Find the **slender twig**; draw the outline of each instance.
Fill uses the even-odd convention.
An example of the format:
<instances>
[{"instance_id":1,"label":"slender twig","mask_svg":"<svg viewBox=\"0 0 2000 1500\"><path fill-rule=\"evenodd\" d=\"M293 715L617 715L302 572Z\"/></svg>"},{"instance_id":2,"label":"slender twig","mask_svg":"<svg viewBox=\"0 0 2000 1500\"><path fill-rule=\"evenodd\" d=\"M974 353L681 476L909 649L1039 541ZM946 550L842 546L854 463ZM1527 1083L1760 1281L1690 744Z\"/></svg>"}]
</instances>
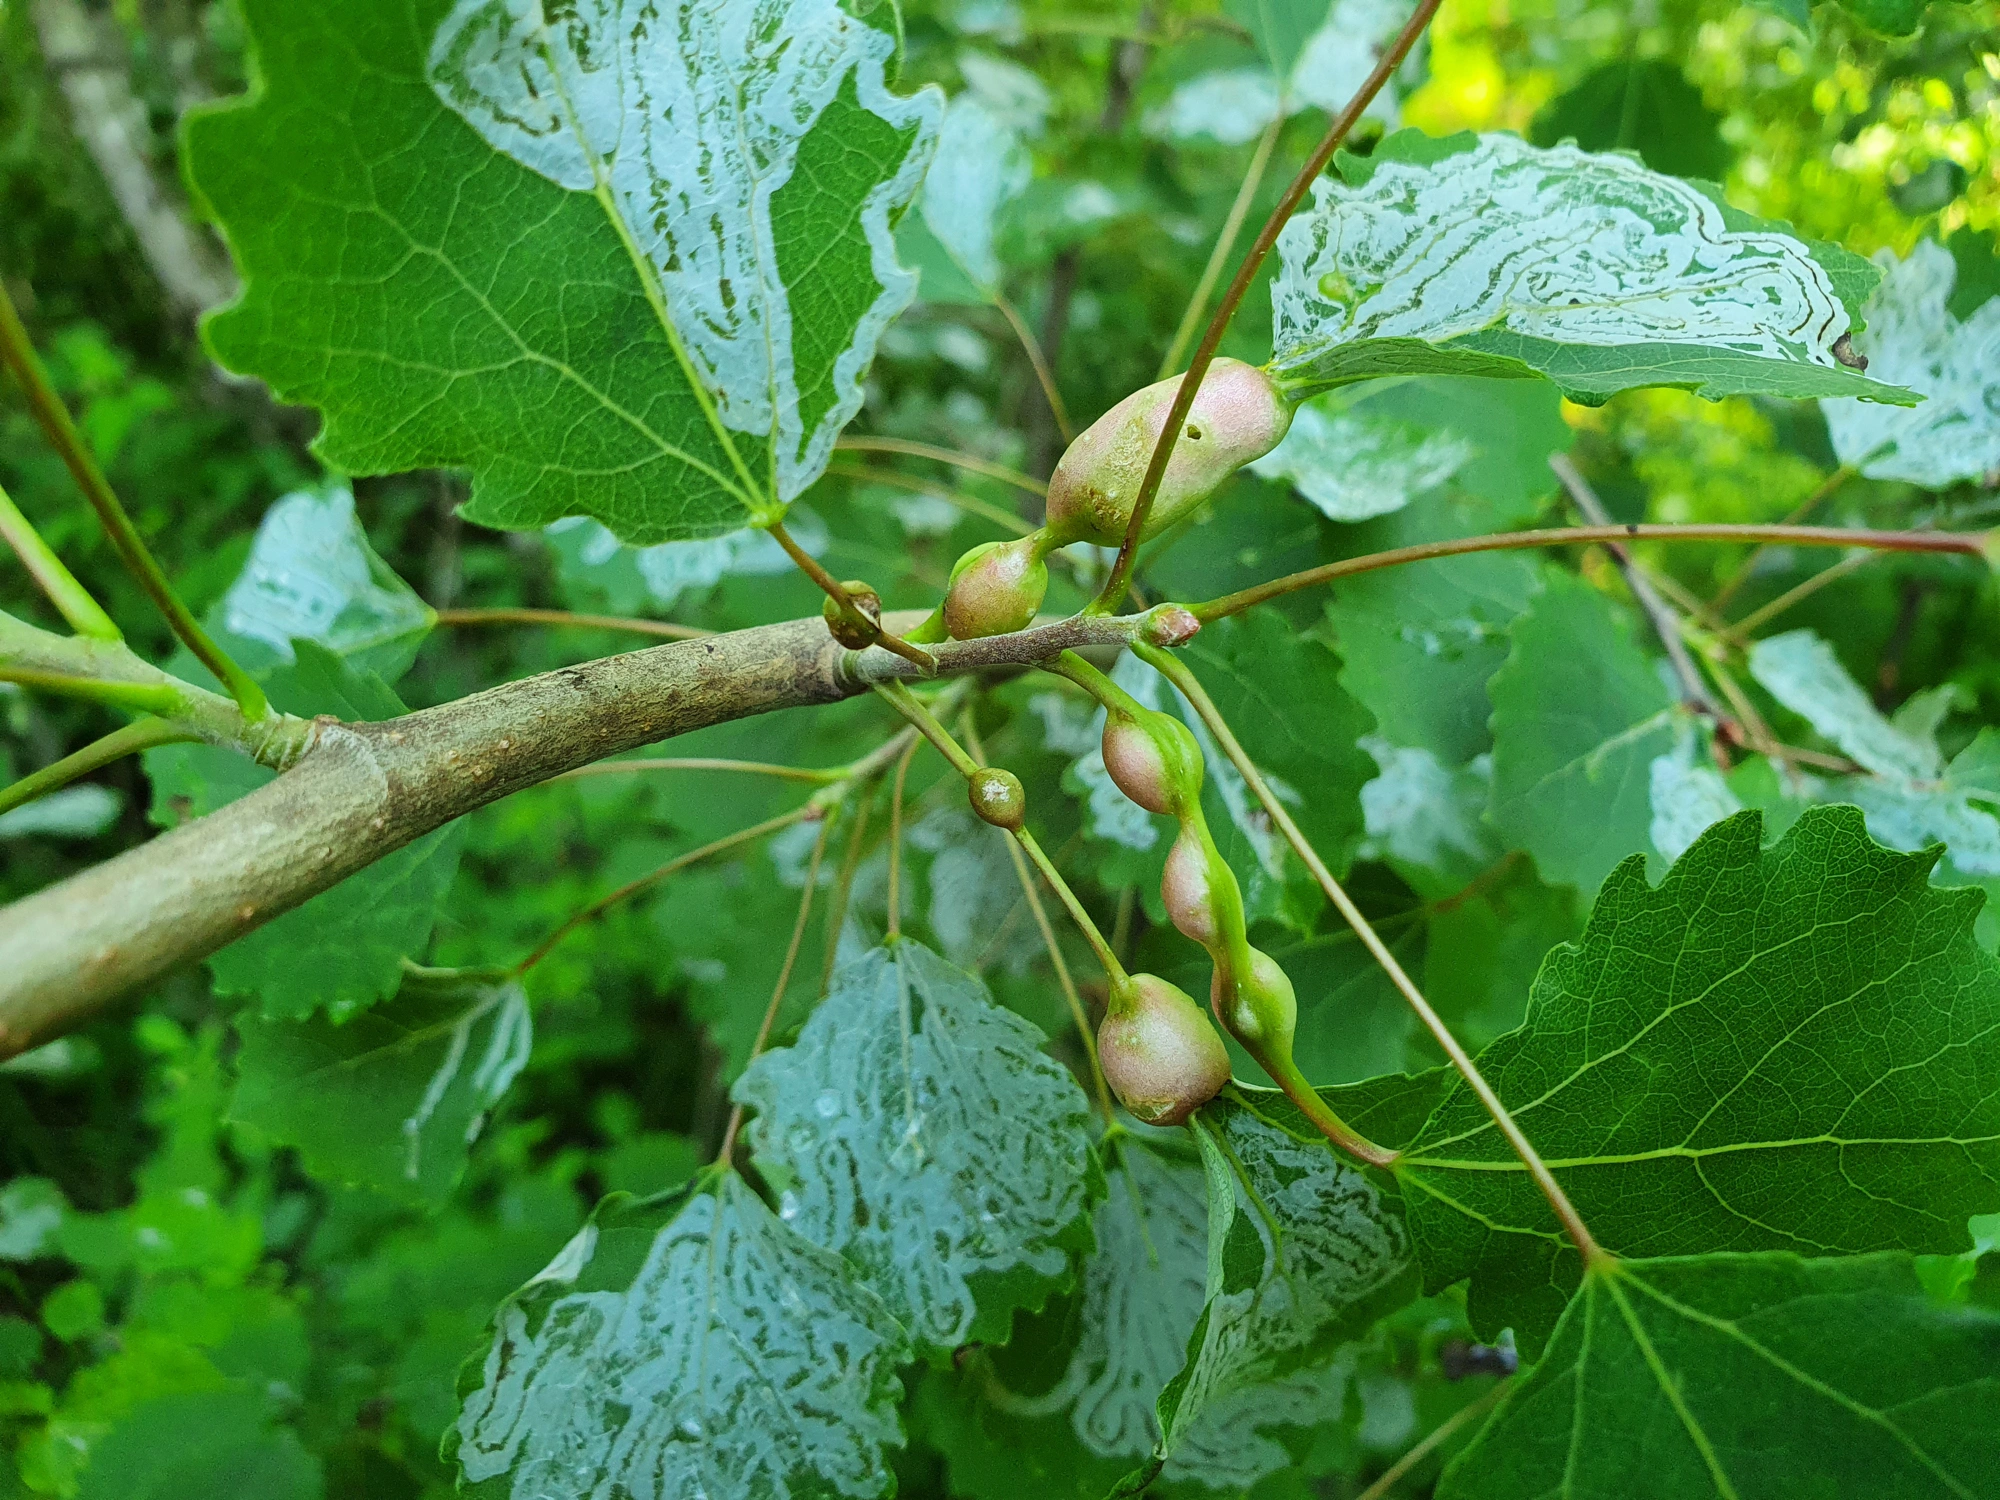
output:
<instances>
[{"instance_id":1,"label":"slender twig","mask_svg":"<svg viewBox=\"0 0 2000 1500\"><path fill-rule=\"evenodd\" d=\"M1013 837L1064 905L1113 982L1123 982L1128 975L1095 923L1033 836L1025 828L1014 831ZM877 692L933 744L960 775L970 778L982 767L954 738L938 719L900 682L877 688Z\"/></svg>"},{"instance_id":2,"label":"slender twig","mask_svg":"<svg viewBox=\"0 0 2000 1500\"><path fill-rule=\"evenodd\" d=\"M1727 627L1723 634L1731 644L1741 647L1765 624L1822 589L1844 578L1877 559L1882 554L1874 552L1860 552L1838 561L1803 581Z\"/></svg>"},{"instance_id":3,"label":"slender twig","mask_svg":"<svg viewBox=\"0 0 2000 1500\"><path fill-rule=\"evenodd\" d=\"M650 873L627 883L566 919L511 970L516 978L534 968L567 936L628 897L648 888L693 864L816 815L821 810L816 803L810 801L787 812L727 835L669 861Z\"/></svg>"},{"instance_id":4,"label":"slender twig","mask_svg":"<svg viewBox=\"0 0 2000 1500\"><path fill-rule=\"evenodd\" d=\"M1138 493L1111 573L1090 610L1108 612L1123 595L1139 541L1172 453L1202 381L1229 324L1283 228L1363 113L1403 61L1438 9L1442 0L1421 0L1411 18L1334 121L1320 143L1288 187L1250 247L1208 325L1177 390Z\"/></svg>"},{"instance_id":5,"label":"slender twig","mask_svg":"<svg viewBox=\"0 0 2000 1500\"><path fill-rule=\"evenodd\" d=\"M914 734L898 759L892 785L887 884L887 909L886 934L891 941L900 936L902 816L907 774L919 740Z\"/></svg>"},{"instance_id":6,"label":"slender twig","mask_svg":"<svg viewBox=\"0 0 2000 1500\"><path fill-rule=\"evenodd\" d=\"M1027 356L1054 418L1066 444L1074 440L1075 431L1051 369L1039 342L1020 315L1003 293L996 289L991 293L993 302L1009 325Z\"/></svg>"},{"instance_id":7,"label":"slender twig","mask_svg":"<svg viewBox=\"0 0 2000 1500\"><path fill-rule=\"evenodd\" d=\"M1013 486L1039 498L1046 493L1046 486L1023 473L992 461L957 450L906 439L875 436L844 436L835 443L836 451L878 452L927 459L983 475Z\"/></svg>"},{"instance_id":8,"label":"slender twig","mask_svg":"<svg viewBox=\"0 0 2000 1500\"><path fill-rule=\"evenodd\" d=\"M915 475L863 465L834 462L829 464L826 472L833 476L861 482L883 484L943 500L959 509L1000 526L1016 535L1026 535L1034 529L1030 523L1001 506L968 494L944 487Z\"/></svg>"},{"instance_id":9,"label":"slender twig","mask_svg":"<svg viewBox=\"0 0 2000 1500\"><path fill-rule=\"evenodd\" d=\"M163 745L198 740L196 733L161 718L147 718L123 727L0 789L0 814L32 801L129 754Z\"/></svg>"},{"instance_id":10,"label":"slender twig","mask_svg":"<svg viewBox=\"0 0 2000 1500\"><path fill-rule=\"evenodd\" d=\"M1509 1381L1503 1378L1479 1397L1459 1409L1408 1450L1401 1458L1358 1495L1354 1500L1381 1500L1412 1470L1454 1434L1490 1410L1510 1387Z\"/></svg>"},{"instance_id":11,"label":"slender twig","mask_svg":"<svg viewBox=\"0 0 2000 1500\"><path fill-rule=\"evenodd\" d=\"M1609 542L1604 545L1618 567L1628 587L1659 638L1681 687L1682 700L1697 712L1717 721L1724 717L1709 692L1681 636L1681 620L1635 564L1628 550L1621 543ZM1547 461L1574 503L1592 525L1611 526L1611 517L1588 482L1565 452L1551 455Z\"/></svg>"},{"instance_id":12,"label":"slender twig","mask_svg":"<svg viewBox=\"0 0 2000 1500\"><path fill-rule=\"evenodd\" d=\"M1872 452L1854 463L1840 465L1783 519L1787 524L1795 524L1802 521L1859 473L1859 463L1874 456ZM1750 553L1718 590L1710 603L1710 608L1718 617L1753 574L1757 564L1770 544L1760 544Z\"/></svg>"},{"instance_id":13,"label":"slender twig","mask_svg":"<svg viewBox=\"0 0 2000 1500\"><path fill-rule=\"evenodd\" d=\"M849 767L819 769L721 758L687 757L613 760L596 763L571 770L551 779L549 784L598 776L659 771L712 771L744 773L821 784L836 782L850 775Z\"/></svg>"},{"instance_id":14,"label":"slender twig","mask_svg":"<svg viewBox=\"0 0 2000 1500\"><path fill-rule=\"evenodd\" d=\"M0 361L13 373L36 420L94 510L119 556L159 609L175 634L226 688L248 722L259 722L270 715L268 700L259 685L209 637L177 595L108 482L46 374L4 285L0 285Z\"/></svg>"},{"instance_id":15,"label":"slender twig","mask_svg":"<svg viewBox=\"0 0 2000 1500\"><path fill-rule=\"evenodd\" d=\"M1167 379L1179 366L1231 254L1255 198L1284 125L1282 110L1271 122L1257 142L1253 155L1199 280L1157 371L1156 379Z\"/></svg>"},{"instance_id":16,"label":"slender twig","mask_svg":"<svg viewBox=\"0 0 2000 1500\"><path fill-rule=\"evenodd\" d=\"M749 1060L754 1060L764 1049L792 976L812 908L821 864L829 836L836 818L832 813L822 819L812 850L795 922L778 976L749 1053ZM730 1160L743 1117L743 1106L737 1102L732 1108L716 1160L725 1164Z\"/></svg>"},{"instance_id":17,"label":"slender twig","mask_svg":"<svg viewBox=\"0 0 2000 1500\"><path fill-rule=\"evenodd\" d=\"M766 528L797 566L804 572L834 601L853 624L874 631L878 624L864 615L842 584L792 538L781 522L772 522ZM927 674L936 672L937 660L932 654L885 630L879 630L873 643L915 665Z\"/></svg>"},{"instance_id":18,"label":"slender twig","mask_svg":"<svg viewBox=\"0 0 2000 1500\"><path fill-rule=\"evenodd\" d=\"M1016 841L1058 898L1096 956L1113 984L1122 983L1129 977L1118 957L1074 892L1037 840L1024 828L1015 834Z\"/></svg>"},{"instance_id":19,"label":"slender twig","mask_svg":"<svg viewBox=\"0 0 2000 1500\"><path fill-rule=\"evenodd\" d=\"M1276 597L1347 576L1424 560L1489 551L1531 549L1590 543L1652 541L1676 543L1769 541L1783 544L1983 556L1987 533L1909 530L1890 531L1829 527L1746 524L1630 524L1538 529L1429 542L1348 559L1287 575L1189 608L1203 624L1235 614Z\"/></svg>"},{"instance_id":20,"label":"slender twig","mask_svg":"<svg viewBox=\"0 0 2000 1500\"><path fill-rule=\"evenodd\" d=\"M452 608L433 611L436 625L474 626L524 624L623 631L669 639L696 639L713 633L696 627L633 617L612 616L533 608Z\"/></svg>"},{"instance_id":21,"label":"slender twig","mask_svg":"<svg viewBox=\"0 0 2000 1500\"><path fill-rule=\"evenodd\" d=\"M0 539L8 543L65 621L81 636L117 643L123 637L117 626L74 577L4 490L0 487Z\"/></svg>"},{"instance_id":22,"label":"slender twig","mask_svg":"<svg viewBox=\"0 0 2000 1500\"><path fill-rule=\"evenodd\" d=\"M38 689L54 695L73 697L148 714L175 717L183 713L188 706L185 694L174 686L71 676L62 673L12 666L0 662L0 680Z\"/></svg>"},{"instance_id":23,"label":"slender twig","mask_svg":"<svg viewBox=\"0 0 2000 1500\"><path fill-rule=\"evenodd\" d=\"M1025 901L1040 932L1048 956L1072 1016L1107 1127L1115 1123L1115 1112L1107 1081L1104 1076L1087 1013L1029 869L1028 863L1018 839L1006 838L1007 847ZM962 721L962 732L973 760L981 767L989 763L969 708Z\"/></svg>"},{"instance_id":24,"label":"slender twig","mask_svg":"<svg viewBox=\"0 0 2000 1500\"><path fill-rule=\"evenodd\" d=\"M1587 1265L1603 1254L1563 1189L1478 1068L1310 844L1241 745L1199 681L1181 660L1142 643L1133 650L1168 678L1195 708L1220 746L1301 861L1429 1031L1488 1112L1536 1182Z\"/></svg>"},{"instance_id":25,"label":"slender twig","mask_svg":"<svg viewBox=\"0 0 2000 1500\"><path fill-rule=\"evenodd\" d=\"M855 821L835 884L834 897L827 916L822 971L816 993L822 995L828 990L838 955L839 942L851 896L852 886L865 845L865 837L880 779L871 777L858 791ZM914 742L914 732L905 731Z\"/></svg>"}]
</instances>

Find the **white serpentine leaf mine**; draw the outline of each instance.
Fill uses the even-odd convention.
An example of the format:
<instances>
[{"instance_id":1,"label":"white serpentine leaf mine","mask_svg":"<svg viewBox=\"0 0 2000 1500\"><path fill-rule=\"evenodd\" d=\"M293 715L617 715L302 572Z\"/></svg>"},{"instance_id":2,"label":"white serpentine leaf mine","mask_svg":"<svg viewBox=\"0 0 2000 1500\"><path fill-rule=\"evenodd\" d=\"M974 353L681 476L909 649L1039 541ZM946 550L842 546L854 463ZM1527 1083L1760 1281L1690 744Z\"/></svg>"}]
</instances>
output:
<instances>
[{"instance_id":1,"label":"white serpentine leaf mine","mask_svg":"<svg viewBox=\"0 0 2000 1500\"><path fill-rule=\"evenodd\" d=\"M806 1238L842 1255L879 1294L919 1347L939 1352L1005 1335L1015 1306L1036 1306L1070 1275L1070 1257L1089 1243L1088 1101L1067 1070L1044 1053L1039 1028L993 1002L979 979L905 938L837 968L831 988L792 1046L766 1052L735 1082L733 1099L757 1111L749 1135L759 1170L777 1192L781 1220Z\"/></svg>"},{"instance_id":2,"label":"white serpentine leaf mine","mask_svg":"<svg viewBox=\"0 0 2000 1500\"><path fill-rule=\"evenodd\" d=\"M899 98L886 85L884 69L895 42L823 0L569 0L548 20L540 0L459 0L433 37L428 73L437 95L495 148L569 190L597 193L653 282L680 345L727 429L771 437L778 504L788 502L820 475L838 432L862 404L862 379L882 330L915 296L916 277L897 263L890 220L918 191L938 130L942 98L934 89ZM861 108L909 139L867 195L860 213L877 288L833 365L834 402L808 425L802 415L793 341L808 323L795 320L772 211L774 197L791 179L801 143L842 91L851 88Z\"/></svg>"},{"instance_id":3,"label":"white serpentine leaf mine","mask_svg":"<svg viewBox=\"0 0 2000 1500\"><path fill-rule=\"evenodd\" d=\"M1018 132L1001 121L978 97L966 93L953 100L946 112L935 161L925 183L920 207L925 223L973 284L990 297L998 289L1003 271L996 247L996 218L1001 207L1023 193L1031 178L1031 164Z\"/></svg>"},{"instance_id":4,"label":"white serpentine leaf mine","mask_svg":"<svg viewBox=\"0 0 2000 1500\"><path fill-rule=\"evenodd\" d=\"M694 1188L672 1216L641 1203L626 1222L587 1225L543 1272L500 1308L480 1388L465 1399L456 1428L455 1455L468 1482L507 1480L509 1500L681 1500L688 1496L874 1497L894 1486L882 1448L900 1442L895 1364L906 1355L901 1330L876 1296L855 1282L839 1260L783 1225L733 1172ZM653 1233L642 1260L630 1242L647 1229Z\"/></svg>"},{"instance_id":5,"label":"white serpentine leaf mine","mask_svg":"<svg viewBox=\"0 0 2000 1500\"><path fill-rule=\"evenodd\" d=\"M1690 345L1836 369L1835 344L1850 322L1829 275L1801 242L1775 231L1729 229L1721 206L1685 182L1649 171L1632 156L1587 153L1570 144L1540 150L1511 135L1493 134L1435 162L1381 159L1358 185L1327 176L1315 185L1312 209L1295 217L1279 239L1283 267L1274 285L1276 367L1281 373L1305 369L1331 348L1367 340L1408 339L1434 344L1492 329L1570 346Z\"/></svg>"},{"instance_id":6,"label":"white serpentine leaf mine","mask_svg":"<svg viewBox=\"0 0 2000 1500\"><path fill-rule=\"evenodd\" d=\"M1871 377L1924 393L1926 401L1912 412L1849 398L1824 399L1821 404L1836 455L1869 478L1904 481L1934 489L2000 471L2000 297L1988 299L1961 323L1946 307L1956 282L1956 265L1947 249L1930 240L1919 242L1906 261L1883 249L1874 259L1886 275L1865 309L1868 326L1855 342L1869 360Z\"/></svg>"},{"instance_id":7,"label":"white serpentine leaf mine","mask_svg":"<svg viewBox=\"0 0 2000 1500\"><path fill-rule=\"evenodd\" d=\"M351 487L337 482L286 494L269 507L260 522L248 560L222 600L222 625L232 636L265 644L278 662L294 660L293 640L306 638L346 657L408 641L410 652L430 625L431 612L420 597L373 552L357 519Z\"/></svg>"}]
</instances>

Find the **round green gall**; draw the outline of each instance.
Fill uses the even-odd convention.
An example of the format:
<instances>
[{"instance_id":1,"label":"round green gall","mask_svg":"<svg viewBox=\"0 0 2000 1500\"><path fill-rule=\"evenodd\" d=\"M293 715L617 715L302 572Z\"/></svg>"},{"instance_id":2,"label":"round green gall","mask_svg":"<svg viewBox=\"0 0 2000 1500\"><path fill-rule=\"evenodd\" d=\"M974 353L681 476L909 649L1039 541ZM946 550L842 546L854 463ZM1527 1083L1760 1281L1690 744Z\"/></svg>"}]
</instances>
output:
<instances>
[{"instance_id":1,"label":"round green gall","mask_svg":"<svg viewBox=\"0 0 2000 1500\"><path fill-rule=\"evenodd\" d=\"M881 633L882 604L878 593L863 580L846 580L842 585L850 600L865 620L865 624L855 622L833 597L828 596L821 607L830 634L840 644L850 650L861 650L878 640Z\"/></svg>"},{"instance_id":2,"label":"round green gall","mask_svg":"<svg viewBox=\"0 0 2000 1500\"><path fill-rule=\"evenodd\" d=\"M1157 1126L1178 1125L1216 1094L1230 1078L1229 1058L1221 1039L1189 995L1156 976L1137 973L1114 985L1098 1035L1099 1059L1105 1078L1125 1108L1140 1121Z\"/></svg>"},{"instance_id":3,"label":"round green gall","mask_svg":"<svg viewBox=\"0 0 2000 1500\"><path fill-rule=\"evenodd\" d=\"M1046 539L1039 533L1008 543L987 543L966 552L954 567L943 608L944 624L951 639L966 640L1019 631L1032 622L1047 591Z\"/></svg>"},{"instance_id":4,"label":"round green gall","mask_svg":"<svg viewBox=\"0 0 2000 1500\"><path fill-rule=\"evenodd\" d=\"M1289 430L1293 407L1261 369L1226 356L1212 361L1187 416L1147 518L1144 537L1156 535L1210 495L1237 469L1272 450ZM1119 546L1182 377L1176 376L1128 395L1069 445L1048 487L1046 527L1061 545L1085 540L1104 546Z\"/></svg>"},{"instance_id":5,"label":"round green gall","mask_svg":"<svg viewBox=\"0 0 2000 1500\"><path fill-rule=\"evenodd\" d=\"M988 767L978 770L968 780L969 801L975 814L985 822L1012 832L1018 832L1024 824L1026 807L1025 791L1018 777L1003 768Z\"/></svg>"},{"instance_id":6,"label":"round green gall","mask_svg":"<svg viewBox=\"0 0 2000 1500\"><path fill-rule=\"evenodd\" d=\"M1223 966L1217 966L1212 980L1211 1003L1215 1013L1229 1031L1255 1055L1289 1059L1297 1020L1297 1002L1293 985L1274 959L1251 947L1248 973L1237 975L1230 993L1225 993Z\"/></svg>"}]
</instances>

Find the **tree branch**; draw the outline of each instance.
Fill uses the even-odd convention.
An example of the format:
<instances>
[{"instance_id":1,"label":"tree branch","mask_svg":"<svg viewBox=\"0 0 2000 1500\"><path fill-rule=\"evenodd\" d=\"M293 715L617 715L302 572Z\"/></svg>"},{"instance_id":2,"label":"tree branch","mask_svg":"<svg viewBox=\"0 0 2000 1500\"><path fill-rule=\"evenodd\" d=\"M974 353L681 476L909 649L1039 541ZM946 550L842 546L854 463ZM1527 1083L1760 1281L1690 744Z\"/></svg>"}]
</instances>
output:
<instances>
[{"instance_id":1,"label":"tree branch","mask_svg":"<svg viewBox=\"0 0 2000 1500\"><path fill-rule=\"evenodd\" d=\"M565 668L382 723L318 722L313 742L285 775L240 800L0 911L0 1057L24 1051L181 965L194 962L445 823L488 803L604 757L729 720L843 699L883 682L919 676L917 667L878 648L846 653L815 617L666 645ZM939 673L1034 665L1071 648L1116 647L1144 637L1175 645L1192 631L1185 611L1169 606L1140 615L1071 619L1009 635L937 646Z\"/></svg>"},{"instance_id":2,"label":"tree branch","mask_svg":"<svg viewBox=\"0 0 2000 1500\"><path fill-rule=\"evenodd\" d=\"M43 55L69 106L73 129L90 154L167 298L183 316L191 317L228 301L236 294L237 282L219 246L191 221L178 198L164 186L150 164L145 109L133 94L128 74L86 12L73 0L34 0L33 13Z\"/></svg>"}]
</instances>

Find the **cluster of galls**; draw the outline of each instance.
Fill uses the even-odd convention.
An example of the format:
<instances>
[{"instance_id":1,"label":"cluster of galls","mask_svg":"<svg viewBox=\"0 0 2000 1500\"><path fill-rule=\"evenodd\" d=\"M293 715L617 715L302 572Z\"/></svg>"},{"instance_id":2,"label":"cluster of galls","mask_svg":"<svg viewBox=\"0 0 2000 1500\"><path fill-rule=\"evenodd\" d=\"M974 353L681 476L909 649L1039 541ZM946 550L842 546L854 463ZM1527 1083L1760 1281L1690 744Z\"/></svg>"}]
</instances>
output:
<instances>
[{"instance_id":1,"label":"cluster of galls","mask_svg":"<svg viewBox=\"0 0 2000 1500\"><path fill-rule=\"evenodd\" d=\"M1289 1070L1297 1010L1293 986L1274 960L1248 945L1239 886L1213 841L1199 802L1204 766L1199 746L1187 726L1166 713L1108 705L1102 755L1113 782L1141 808L1176 819L1181 828L1162 875L1162 898L1176 929L1208 950L1214 967L1210 1001L1216 1017L1262 1065ZM1115 987L1097 1040L1106 1078L1135 1117L1156 1124L1177 1124L1217 1093L1230 1076L1227 1052L1189 995L1155 976L1138 975Z\"/></svg>"},{"instance_id":2,"label":"cluster of galls","mask_svg":"<svg viewBox=\"0 0 2000 1500\"><path fill-rule=\"evenodd\" d=\"M954 566L939 623L949 638L963 640L1018 631L1032 622L1048 589L1047 556L1076 541L1111 547L1121 545L1149 464L1183 377L1174 377L1139 390L1118 403L1070 445L1050 481L1043 527L1018 541L986 543L967 551ZM1208 367L1147 516L1143 537L1152 537L1189 513L1239 468L1273 449L1289 429L1293 408L1260 368L1220 357Z\"/></svg>"}]
</instances>

